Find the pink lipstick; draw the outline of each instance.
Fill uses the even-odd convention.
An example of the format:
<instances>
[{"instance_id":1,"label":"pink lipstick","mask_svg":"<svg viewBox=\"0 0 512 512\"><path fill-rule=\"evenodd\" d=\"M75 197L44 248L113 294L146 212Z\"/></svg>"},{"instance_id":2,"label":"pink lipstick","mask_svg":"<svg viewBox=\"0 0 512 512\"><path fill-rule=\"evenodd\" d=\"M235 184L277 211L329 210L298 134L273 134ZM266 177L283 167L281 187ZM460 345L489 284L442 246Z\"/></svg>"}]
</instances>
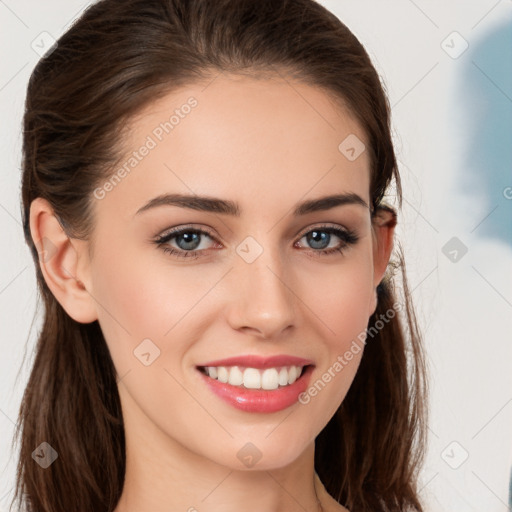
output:
<instances>
[{"instance_id":1,"label":"pink lipstick","mask_svg":"<svg viewBox=\"0 0 512 512\"><path fill-rule=\"evenodd\" d=\"M196 366L203 380L211 391L233 407L248 412L268 413L275 412L288 408L298 401L299 395L307 389L311 374L314 368L314 363L310 360L288 355L282 355L267 357L248 355L212 361Z\"/></svg>"}]
</instances>

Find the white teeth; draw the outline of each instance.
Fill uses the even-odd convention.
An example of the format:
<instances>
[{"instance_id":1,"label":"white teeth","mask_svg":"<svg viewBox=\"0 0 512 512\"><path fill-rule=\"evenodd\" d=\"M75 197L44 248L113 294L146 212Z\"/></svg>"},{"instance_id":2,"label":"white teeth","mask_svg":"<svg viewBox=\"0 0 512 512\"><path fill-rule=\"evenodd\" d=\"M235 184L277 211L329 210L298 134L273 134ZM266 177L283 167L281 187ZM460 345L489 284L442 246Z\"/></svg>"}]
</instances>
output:
<instances>
[{"instance_id":1,"label":"white teeth","mask_svg":"<svg viewBox=\"0 0 512 512\"><path fill-rule=\"evenodd\" d=\"M238 386L242 385L244 381L244 377L243 374L240 369L236 366L232 367L229 373L229 381L228 381L230 385Z\"/></svg>"},{"instance_id":2,"label":"white teeth","mask_svg":"<svg viewBox=\"0 0 512 512\"><path fill-rule=\"evenodd\" d=\"M253 389L261 389L261 375L258 369L250 368L245 368L243 375L243 383L246 388Z\"/></svg>"},{"instance_id":3,"label":"white teeth","mask_svg":"<svg viewBox=\"0 0 512 512\"><path fill-rule=\"evenodd\" d=\"M270 368L272 369L267 369L263 372L261 381L261 385L262 389L268 390L277 389L278 387L278 371L274 368Z\"/></svg>"},{"instance_id":4,"label":"white teeth","mask_svg":"<svg viewBox=\"0 0 512 512\"><path fill-rule=\"evenodd\" d=\"M288 384L290 384L294 383L297 378L297 368L294 366L292 366L289 371L288 374Z\"/></svg>"},{"instance_id":5,"label":"white teeth","mask_svg":"<svg viewBox=\"0 0 512 512\"><path fill-rule=\"evenodd\" d=\"M218 375L217 378L220 382L227 383L229 379L229 373L226 367L218 367L217 370Z\"/></svg>"},{"instance_id":6,"label":"white teeth","mask_svg":"<svg viewBox=\"0 0 512 512\"><path fill-rule=\"evenodd\" d=\"M251 368L241 368L237 366L229 367L224 367L206 367L205 372L209 377L234 386L242 386L249 389L255 389L274 390L281 387L293 384L299 377L303 368L302 366L294 366L286 367L261 369Z\"/></svg>"},{"instance_id":7,"label":"white teeth","mask_svg":"<svg viewBox=\"0 0 512 512\"><path fill-rule=\"evenodd\" d=\"M282 368L279 372L278 381L278 383L280 386L284 386L288 384L288 373L286 369L287 368Z\"/></svg>"}]
</instances>

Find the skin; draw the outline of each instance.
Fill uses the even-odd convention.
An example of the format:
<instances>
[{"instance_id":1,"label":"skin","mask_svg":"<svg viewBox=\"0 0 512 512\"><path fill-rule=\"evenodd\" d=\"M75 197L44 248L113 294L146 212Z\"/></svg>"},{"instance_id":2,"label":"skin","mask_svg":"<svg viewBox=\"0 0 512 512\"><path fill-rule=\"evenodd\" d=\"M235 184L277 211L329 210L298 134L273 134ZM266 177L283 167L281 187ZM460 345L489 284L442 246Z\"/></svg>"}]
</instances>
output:
<instances>
[{"instance_id":1,"label":"skin","mask_svg":"<svg viewBox=\"0 0 512 512\"><path fill-rule=\"evenodd\" d=\"M314 360L315 368L310 383L319 379L364 331L376 306L376 287L383 277L393 245L393 225L385 211L373 224L368 208L354 203L293 218L291 212L298 202L338 193L356 193L370 205L368 151L350 162L337 147L351 133L366 143L366 134L352 116L324 92L307 85L276 78L259 79L222 74L208 84L189 85L154 102L133 119L125 142L127 155L141 146L157 125L194 95L199 104L112 190L94 204L96 223L91 241L68 239L47 202L39 198L31 204L30 225L34 241L46 238L56 247L54 256L40 263L47 285L69 315L80 323L99 321L120 379L118 385L125 423L127 462L125 487L116 512L187 510L210 511L318 511L317 495L324 511L347 511L328 495L314 472L314 440L343 401L359 366L362 350L306 405L298 403L280 412L261 414L239 411L219 399L204 384L195 366L210 360L244 354L273 355L285 353ZM206 195L239 202L241 217L162 205L135 216L136 211L150 199L166 192ZM189 224L210 230L216 240L202 234L199 258L180 258L166 253L150 240L170 228ZM340 252L317 256L319 249L303 236L322 224L354 230L360 239ZM132 352L147 337L159 348L160 354L149 366L142 364ZM248 235L254 238L264 251L250 264L235 249ZM253 467L246 467L236 455L249 441L262 455ZM338 246L343 242L334 234L321 248ZM188 247L176 239L166 243L177 250Z\"/></svg>"}]
</instances>

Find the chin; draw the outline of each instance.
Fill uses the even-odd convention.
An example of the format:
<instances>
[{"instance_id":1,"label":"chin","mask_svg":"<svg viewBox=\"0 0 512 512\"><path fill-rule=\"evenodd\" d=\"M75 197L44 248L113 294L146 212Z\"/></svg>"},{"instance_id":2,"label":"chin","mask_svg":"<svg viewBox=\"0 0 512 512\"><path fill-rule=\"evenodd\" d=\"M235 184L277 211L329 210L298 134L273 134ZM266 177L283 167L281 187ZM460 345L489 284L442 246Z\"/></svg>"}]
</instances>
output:
<instances>
[{"instance_id":1,"label":"chin","mask_svg":"<svg viewBox=\"0 0 512 512\"><path fill-rule=\"evenodd\" d=\"M294 440L285 428L279 435L275 432L266 437L268 433L260 433L254 436L248 436L241 440L236 441L230 450L234 450L234 457L228 461L224 460L233 470L262 471L279 469L288 466L297 460L312 444L306 439L302 440L296 439Z\"/></svg>"}]
</instances>

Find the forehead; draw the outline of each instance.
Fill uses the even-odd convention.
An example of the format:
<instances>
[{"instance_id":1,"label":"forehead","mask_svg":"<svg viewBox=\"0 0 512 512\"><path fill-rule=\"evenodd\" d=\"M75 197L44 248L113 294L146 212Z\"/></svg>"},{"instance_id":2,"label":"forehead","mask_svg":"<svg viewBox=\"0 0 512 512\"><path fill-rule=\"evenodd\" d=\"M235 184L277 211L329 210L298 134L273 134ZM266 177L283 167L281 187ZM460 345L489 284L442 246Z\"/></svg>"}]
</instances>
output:
<instances>
[{"instance_id":1,"label":"forehead","mask_svg":"<svg viewBox=\"0 0 512 512\"><path fill-rule=\"evenodd\" d=\"M357 121L343 105L322 89L280 77L264 78L219 74L208 81L186 86L169 93L150 104L130 120L123 141L125 153L113 172L125 168L121 178L110 190L105 202L133 213L150 197L167 192L195 193L235 199L243 205L245 198L261 198L258 207L262 209L264 200L284 203L286 196L293 203L304 197L347 191L354 192L369 199L369 151L363 151L355 158L347 158L345 141L356 142L358 153L366 144L366 135Z\"/></svg>"}]
</instances>

